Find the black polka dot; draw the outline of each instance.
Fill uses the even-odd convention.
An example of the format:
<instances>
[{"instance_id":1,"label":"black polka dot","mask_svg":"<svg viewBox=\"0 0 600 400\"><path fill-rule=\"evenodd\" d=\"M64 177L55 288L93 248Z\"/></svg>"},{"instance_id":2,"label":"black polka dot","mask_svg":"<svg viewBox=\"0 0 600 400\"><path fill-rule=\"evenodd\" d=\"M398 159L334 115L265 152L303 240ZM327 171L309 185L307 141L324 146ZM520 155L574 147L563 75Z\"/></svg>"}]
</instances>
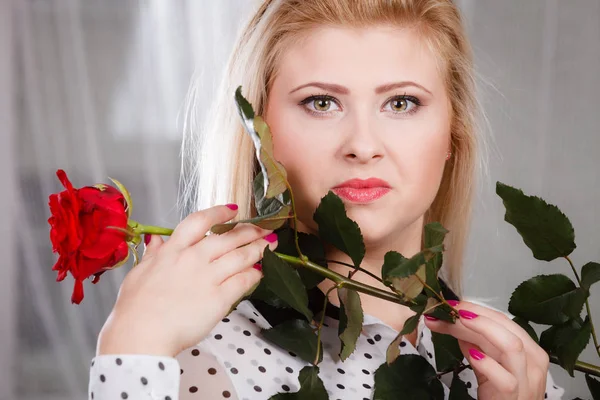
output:
<instances>
[{"instance_id":1,"label":"black polka dot","mask_svg":"<svg viewBox=\"0 0 600 400\"><path fill-rule=\"evenodd\" d=\"M255 312L252 313L256 316L260 316Z\"/></svg>"},{"instance_id":2,"label":"black polka dot","mask_svg":"<svg viewBox=\"0 0 600 400\"><path fill-rule=\"evenodd\" d=\"M232 394L228 391L223 391L222 395L223 395L224 398L229 398L231 395Z\"/></svg>"},{"instance_id":3,"label":"black polka dot","mask_svg":"<svg viewBox=\"0 0 600 400\"><path fill-rule=\"evenodd\" d=\"M260 372L265 373L266 371L266 370L263 366L259 366L258 369Z\"/></svg>"},{"instance_id":4,"label":"black polka dot","mask_svg":"<svg viewBox=\"0 0 600 400\"><path fill-rule=\"evenodd\" d=\"M95 393L91 392L91 399L94 399L94 394Z\"/></svg>"},{"instance_id":5,"label":"black polka dot","mask_svg":"<svg viewBox=\"0 0 600 400\"><path fill-rule=\"evenodd\" d=\"M232 374L237 374L238 372L238 370L234 367L235 368L231 368L231 370L230 370Z\"/></svg>"},{"instance_id":6,"label":"black polka dot","mask_svg":"<svg viewBox=\"0 0 600 400\"><path fill-rule=\"evenodd\" d=\"M101 382L105 382L106 380L105 375L101 374L103 375L100 375L100 378Z\"/></svg>"},{"instance_id":7,"label":"black polka dot","mask_svg":"<svg viewBox=\"0 0 600 400\"><path fill-rule=\"evenodd\" d=\"M340 389L345 389L345 387L341 384L337 384L337 387Z\"/></svg>"},{"instance_id":8,"label":"black polka dot","mask_svg":"<svg viewBox=\"0 0 600 400\"><path fill-rule=\"evenodd\" d=\"M363 387L367 389L371 389L371 386L365 383L364 385L363 383Z\"/></svg>"},{"instance_id":9,"label":"black polka dot","mask_svg":"<svg viewBox=\"0 0 600 400\"><path fill-rule=\"evenodd\" d=\"M265 348L264 351L267 355L270 355L271 353L271 351L267 348Z\"/></svg>"},{"instance_id":10,"label":"black polka dot","mask_svg":"<svg viewBox=\"0 0 600 400\"><path fill-rule=\"evenodd\" d=\"M282 384L282 389L286 391L290 391L290 387L289 386L284 384L283 386Z\"/></svg>"},{"instance_id":11,"label":"black polka dot","mask_svg":"<svg viewBox=\"0 0 600 400\"><path fill-rule=\"evenodd\" d=\"M367 375L370 375L370 372L368 370L364 369L363 368L362 372Z\"/></svg>"},{"instance_id":12,"label":"black polka dot","mask_svg":"<svg viewBox=\"0 0 600 400\"><path fill-rule=\"evenodd\" d=\"M222 321L223 322L228 323L226 322L230 322L231 321L227 318L223 318Z\"/></svg>"},{"instance_id":13,"label":"black polka dot","mask_svg":"<svg viewBox=\"0 0 600 400\"><path fill-rule=\"evenodd\" d=\"M370 359L372 359L372 356L368 353L366 353L364 354L365 358Z\"/></svg>"},{"instance_id":14,"label":"black polka dot","mask_svg":"<svg viewBox=\"0 0 600 400\"><path fill-rule=\"evenodd\" d=\"M288 353L291 355L289 356L296 357L298 356L293 352L289 351Z\"/></svg>"},{"instance_id":15,"label":"black polka dot","mask_svg":"<svg viewBox=\"0 0 600 400\"><path fill-rule=\"evenodd\" d=\"M158 366L160 370L165 370L165 367L163 363L161 361L160 363L159 361Z\"/></svg>"},{"instance_id":16,"label":"black polka dot","mask_svg":"<svg viewBox=\"0 0 600 400\"><path fill-rule=\"evenodd\" d=\"M420 337L423 338L424 334L422 331Z\"/></svg>"},{"instance_id":17,"label":"black polka dot","mask_svg":"<svg viewBox=\"0 0 600 400\"><path fill-rule=\"evenodd\" d=\"M95 360L92 360L91 363L92 368L93 367L95 363Z\"/></svg>"},{"instance_id":18,"label":"black polka dot","mask_svg":"<svg viewBox=\"0 0 600 400\"><path fill-rule=\"evenodd\" d=\"M121 364L122 366L122 360L120 358L116 358L116 361L115 359L116 364L120 366Z\"/></svg>"},{"instance_id":19,"label":"black polka dot","mask_svg":"<svg viewBox=\"0 0 600 400\"><path fill-rule=\"evenodd\" d=\"M254 390L257 392L262 392L262 388L259 386L254 386Z\"/></svg>"},{"instance_id":20,"label":"black polka dot","mask_svg":"<svg viewBox=\"0 0 600 400\"><path fill-rule=\"evenodd\" d=\"M545 393L544 398L547 399L547 393Z\"/></svg>"},{"instance_id":21,"label":"black polka dot","mask_svg":"<svg viewBox=\"0 0 600 400\"><path fill-rule=\"evenodd\" d=\"M171 397L170 396L166 396L165 399L166 400L171 400Z\"/></svg>"},{"instance_id":22,"label":"black polka dot","mask_svg":"<svg viewBox=\"0 0 600 400\"><path fill-rule=\"evenodd\" d=\"M222 339L222 335L221 334L217 334L213 337L217 340L221 340Z\"/></svg>"},{"instance_id":23,"label":"black polka dot","mask_svg":"<svg viewBox=\"0 0 600 400\"><path fill-rule=\"evenodd\" d=\"M553 387L554 389L558 389L554 384Z\"/></svg>"},{"instance_id":24,"label":"black polka dot","mask_svg":"<svg viewBox=\"0 0 600 400\"><path fill-rule=\"evenodd\" d=\"M380 341L382 339L381 335L377 334L374 336L375 341Z\"/></svg>"},{"instance_id":25,"label":"black polka dot","mask_svg":"<svg viewBox=\"0 0 600 400\"><path fill-rule=\"evenodd\" d=\"M345 371L343 369L339 368L336 370L341 374L345 374Z\"/></svg>"},{"instance_id":26,"label":"black polka dot","mask_svg":"<svg viewBox=\"0 0 600 400\"><path fill-rule=\"evenodd\" d=\"M289 373L293 373L293 369L290 367L286 367L285 370Z\"/></svg>"},{"instance_id":27,"label":"black polka dot","mask_svg":"<svg viewBox=\"0 0 600 400\"><path fill-rule=\"evenodd\" d=\"M429 352L427 352L427 354L429 358L433 358L432 354Z\"/></svg>"},{"instance_id":28,"label":"black polka dot","mask_svg":"<svg viewBox=\"0 0 600 400\"><path fill-rule=\"evenodd\" d=\"M191 352L192 355L194 356L198 356L200 353L198 349L193 349Z\"/></svg>"},{"instance_id":29,"label":"black polka dot","mask_svg":"<svg viewBox=\"0 0 600 400\"><path fill-rule=\"evenodd\" d=\"M148 381L145 377L141 377L141 379L140 379L142 384L145 385L149 384L148 383Z\"/></svg>"},{"instance_id":30,"label":"black polka dot","mask_svg":"<svg viewBox=\"0 0 600 400\"><path fill-rule=\"evenodd\" d=\"M123 399L127 399L128 398L128 394L126 392L122 392L121 394L121 398Z\"/></svg>"},{"instance_id":31,"label":"black polka dot","mask_svg":"<svg viewBox=\"0 0 600 400\"><path fill-rule=\"evenodd\" d=\"M183 374L184 370L183 372L183 369L180 369L180 375Z\"/></svg>"},{"instance_id":32,"label":"black polka dot","mask_svg":"<svg viewBox=\"0 0 600 400\"><path fill-rule=\"evenodd\" d=\"M400 347L405 347L406 346L406 342L402 341L401 340Z\"/></svg>"},{"instance_id":33,"label":"black polka dot","mask_svg":"<svg viewBox=\"0 0 600 400\"><path fill-rule=\"evenodd\" d=\"M471 388L472 384L471 382L467 382L466 385L467 388Z\"/></svg>"},{"instance_id":34,"label":"black polka dot","mask_svg":"<svg viewBox=\"0 0 600 400\"><path fill-rule=\"evenodd\" d=\"M191 386L189 389L189 392L192 393L196 393L198 390L199 389L195 386Z\"/></svg>"},{"instance_id":35,"label":"black polka dot","mask_svg":"<svg viewBox=\"0 0 600 400\"><path fill-rule=\"evenodd\" d=\"M253 323L257 323L256 322L254 319L250 318L249 317L249 321Z\"/></svg>"},{"instance_id":36,"label":"black polka dot","mask_svg":"<svg viewBox=\"0 0 600 400\"><path fill-rule=\"evenodd\" d=\"M209 367L208 372L210 375L215 375L217 372L215 368L210 368Z\"/></svg>"},{"instance_id":37,"label":"black polka dot","mask_svg":"<svg viewBox=\"0 0 600 400\"><path fill-rule=\"evenodd\" d=\"M251 336L251 334L248 330L244 330L243 333L245 336Z\"/></svg>"},{"instance_id":38,"label":"black polka dot","mask_svg":"<svg viewBox=\"0 0 600 400\"><path fill-rule=\"evenodd\" d=\"M240 348L238 348L237 351L237 353L241 355L245 353L244 349Z\"/></svg>"},{"instance_id":39,"label":"black polka dot","mask_svg":"<svg viewBox=\"0 0 600 400\"><path fill-rule=\"evenodd\" d=\"M374 340L369 338L368 340L367 338L367 342L372 345L376 344L375 343L375 342Z\"/></svg>"}]
</instances>

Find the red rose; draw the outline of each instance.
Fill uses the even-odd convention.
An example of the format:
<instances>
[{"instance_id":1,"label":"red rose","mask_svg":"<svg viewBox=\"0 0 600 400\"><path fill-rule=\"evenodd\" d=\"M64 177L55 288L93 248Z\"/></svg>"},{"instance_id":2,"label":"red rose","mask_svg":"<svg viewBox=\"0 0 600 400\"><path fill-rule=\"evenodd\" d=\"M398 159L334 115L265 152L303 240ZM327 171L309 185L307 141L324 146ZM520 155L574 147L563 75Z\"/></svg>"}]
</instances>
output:
<instances>
[{"instance_id":1,"label":"red rose","mask_svg":"<svg viewBox=\"0 0 600 400\"><path fill-rule=\"evenodd\" d=\"M69 271L75 280L75 284L71 302L79 304L83 298L83 280L94 275L93 283L97 282L103 271L116 267L127 260L129 252L126 233L106 227L112 226L127 229L128 216L126 211L127 203L122 193L114 187L106 185L88 186L78 189L74 188L63 170L58 170L57 175L66 190L49 196L51 216L48 221L51 226L50 237L54 252L59 254L59 259L51 270L58 271L57 281L62 281Z\"/></svg>"}]
</instances>

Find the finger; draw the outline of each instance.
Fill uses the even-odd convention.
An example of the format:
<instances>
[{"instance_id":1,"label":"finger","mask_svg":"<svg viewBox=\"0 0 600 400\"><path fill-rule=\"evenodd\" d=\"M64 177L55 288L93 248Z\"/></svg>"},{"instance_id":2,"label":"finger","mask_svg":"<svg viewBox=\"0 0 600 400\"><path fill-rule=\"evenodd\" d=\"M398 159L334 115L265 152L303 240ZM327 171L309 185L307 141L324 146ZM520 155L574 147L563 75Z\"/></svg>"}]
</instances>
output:
<instances>
[{"instance_id":1,"label":"finger","mask_svg":"<svg viewBox=\"0 0 600 400\"><path fill-rule=\"evenodd\" d=\"M425 318L425 324L432 331L450 335L460 340L461 340L478 345L485 352L492 357L496 359L500 356L500 351L491 344L488 339L484 337L480 334L464 326L462 319L457 319L454 324L439 320L432 320L428 318Z\"/></svg>"},{"instance_id":2,"label":"finger","mask_svg":"<svg viewBox=\"0 0 600 400\"><path fill-rule=\"evenodd\" d=\"M225 280L219 287L224 300L229 305L233 304L242 298L251 288L259 283L263 273L257 269L250 267L239 272Z\"/></svg>"},{"instance_id":3,"label":"finger","mask_svg":"<svg viewBox=\"0 0 600 400\"><path fill-rule=\"evenodd\" d=\"M217 206L193 213L187 216L174 230L167 244L171 250L182 250L198 242L204 238L211 227L216 224L224 223L232 219L237 213L237 205L225 205L223 206Z\"/></svg>"},{"instance_id":4,"label":"finger","mask_svg":"<svg viewBox=\"0 0 600 400\"><path fill-rule=\"evenodd\" d=\"M499 363L491 357L481 351L476 347L472 347L467 350L466 356L475 373L483 376L487 379L484 383L488 382L501 394L500 398L508 397L509 398L517 398L519 390L519 379L508 371ZM483 383L478 379L479 384L483 387Z\"/></svg>"},{"instance_id":5,"label":"finger","mask_svg":"<svg viewBox=\"0 0 600 400\"><path fill-rule=\"evenodd\" d=\"M470 358L469 349L474 348L481 351L475 344L458 339L458 341L461 352L468 362ZM479 386L481 386L487 382L488 378L479 371L475 369L472 369L477 379Z\"/></svg>"},{"instance_id":6,"label":"finger","mask_svg":"<svg viewBox=\"0 0 600 400\"><path fill-rule=\"evenodd\" d=\"M268 245L271 250L274 250L277 246L276 234L272 233L266 237L257 240L245 246L236 249L224 255L207 266L214 269L214 275L217 284L221 284L232 276L250 267L262 259L265 247Z\"/></svg>"},{"instance_id":7,"label":"finger","mask_svg":"<svg viewBox=\"0 0 600 400\"><path fill-rule=\"evenodd\" d=\"M163 245L164 241L160 235L144 234L144 252L142 257L142 261L148 260L154 257L158 251L161 246Z\"/></svg>"},{"instance_id":8,"label":"finger","mask_svg":"<svg viewBox=\"0 0 600 400\"><path fill-rule=\"evenodd\" d=\"M252 224L244 223L238 225L232 230L220 235L210 235L192 247L193 251L203 254L208 254L209 258L209 263L217 259L239 247L246 245L256 240L264 237L272 233L272 230L266 230Z\"/></svg>"},{"instance_id":9,"label":"finger","mask_svg":"<svg viewBox=\"0 0 600 400\"><path fill-rule=\"evenodd\" d=\"M513 321L509 316L502 312L467 301L462 301L454 308L461 309L459 308L466 309L479 315L483 315L499 323L516 335L524 342L525 350L532 359L541 366L547 365L548 355L531 337L524 329Z\"/></svg>"}]
</instances>

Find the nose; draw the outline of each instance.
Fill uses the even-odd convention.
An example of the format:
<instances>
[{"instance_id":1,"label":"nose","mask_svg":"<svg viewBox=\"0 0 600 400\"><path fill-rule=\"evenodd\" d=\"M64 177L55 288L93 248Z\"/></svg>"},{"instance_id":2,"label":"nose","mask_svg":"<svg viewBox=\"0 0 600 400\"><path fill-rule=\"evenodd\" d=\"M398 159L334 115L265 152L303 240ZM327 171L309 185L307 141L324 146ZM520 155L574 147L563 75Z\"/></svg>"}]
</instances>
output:
<instances>
[{"instance_id":1,"label":"nose","mask_svg":"<svg viewBox=\"0 0 600 400\"><path fill-rule=\"evenodd\" d=\"M383 157L384 151L384 144L375 126L377 122L364 115L355 115L350 122L350 125L344 136L341 150L345 160L356 163L368 163L374 161Z\"/></svg>"}]
</instances>

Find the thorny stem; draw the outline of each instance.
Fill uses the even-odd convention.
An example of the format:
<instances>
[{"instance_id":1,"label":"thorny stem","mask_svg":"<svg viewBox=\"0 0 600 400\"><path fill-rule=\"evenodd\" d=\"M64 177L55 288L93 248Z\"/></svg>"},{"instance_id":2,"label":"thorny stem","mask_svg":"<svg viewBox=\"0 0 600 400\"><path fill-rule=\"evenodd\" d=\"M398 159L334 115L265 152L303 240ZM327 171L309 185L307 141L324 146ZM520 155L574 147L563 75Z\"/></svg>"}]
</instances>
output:
<instances>
[{"instance_id":1,"label":"thorny stem","mask_svg":"<svg viewBox=\"0 0 600 400\"><path fill-rule=\"evenodd\" d=\"M593 324L591 311L587 297L585 303L587 315L588 316L591 328L591 332L595 348L599 357L600 355L600 344L599 344L595 329ZM581 287L581 281L576 269L573 263L569 257L565 255L565 258L569 263L572 269L578 283L579 287Z\"/></svg>"},{"instance_id":2,"label":"thorny stem","mask_svg":"<svg viewBox=\"0 0 600 400\"><path fill-rule=\"evenodd\" d=\"M324 261L328 263L334 263L342 265L355 269L355 272L360 271L370 276L383 284L383 280L364 268L354 266L354 265L335 260L324 259L321 261Z\"/></svg>"},{"instance_id":3,"label":"thorny stem","mask_svg":"<svg viewBox=\"0 0 600 400\"><path fill-rule=\"evenodd\" d=\"M317 349L314 362L315 363L312 364L317 365L319 359L319 355L321 350L321 340L320 340L322 328L324 321L325 313L328 302L329 293L338 287L334 286L329 289L325 295L325 296L322 313L320 321L317 330L318 328L317 341Z\"/></svg>"}]
</instances>

